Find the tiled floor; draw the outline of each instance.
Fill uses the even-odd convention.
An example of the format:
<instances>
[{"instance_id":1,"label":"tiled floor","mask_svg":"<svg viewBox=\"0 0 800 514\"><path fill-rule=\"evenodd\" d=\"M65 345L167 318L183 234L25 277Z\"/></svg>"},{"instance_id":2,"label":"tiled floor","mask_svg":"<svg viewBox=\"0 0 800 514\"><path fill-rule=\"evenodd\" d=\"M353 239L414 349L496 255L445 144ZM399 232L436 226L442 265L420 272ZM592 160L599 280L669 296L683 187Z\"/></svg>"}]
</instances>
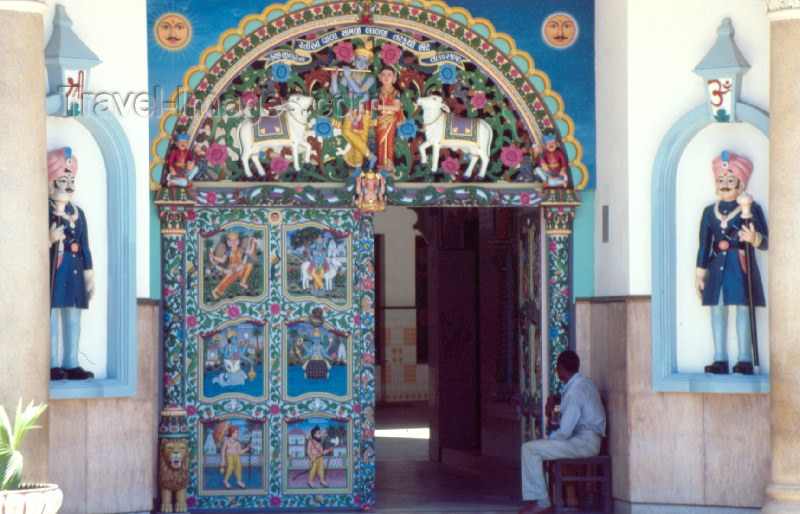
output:
<instances>
[{"instance_id":1,"label":"tiled floor","mask_svg":"<svg viewBox=\"0 0 800 514\"><path fill-rule=\"evenodd\" d=\"M428 459L428 440L377 437L376 442L376 512L409 513L501 513L514 512L520 508L521 502L512 499L519 486L516 474L511 482L500 473L477 469L469 470L451 468ZM426 405L417 403L411 404L377 406L376 411L376 429L419 428L428 426Z\"/></svg>"}]
</instances>

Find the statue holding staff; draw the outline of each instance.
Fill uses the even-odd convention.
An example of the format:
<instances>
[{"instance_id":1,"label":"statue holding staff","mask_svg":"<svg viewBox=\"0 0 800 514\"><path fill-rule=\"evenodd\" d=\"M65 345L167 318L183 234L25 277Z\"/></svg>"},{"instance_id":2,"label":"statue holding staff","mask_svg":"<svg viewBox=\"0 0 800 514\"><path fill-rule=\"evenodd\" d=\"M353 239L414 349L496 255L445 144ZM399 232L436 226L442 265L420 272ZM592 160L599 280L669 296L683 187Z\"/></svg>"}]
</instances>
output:
<instances>
[{"instance_id":1,"label":"statue holding staff","mask_svg":"<svg viewBox=\"0 0 800 514\"><path fill-rule=\"evenodd\" d=\"M738 347L738 358L732 372L750 375L754 372L753 362L757 357L754 320L754 310L756 306L765 306L765 297L756 261L752 257L748 259L748 247L766 250L768 246L768 232L766 220L761 206L748 195L743 194L753 170L752 161L729 151L723 151L712 163L717 195L721 200L706 207L701 218L695 287L703 305L711 306L712 329L714 344L714 361L704 369L706 373L728 374L727 333L729 306L735 306Z\"/></svg>"}]
</instances>

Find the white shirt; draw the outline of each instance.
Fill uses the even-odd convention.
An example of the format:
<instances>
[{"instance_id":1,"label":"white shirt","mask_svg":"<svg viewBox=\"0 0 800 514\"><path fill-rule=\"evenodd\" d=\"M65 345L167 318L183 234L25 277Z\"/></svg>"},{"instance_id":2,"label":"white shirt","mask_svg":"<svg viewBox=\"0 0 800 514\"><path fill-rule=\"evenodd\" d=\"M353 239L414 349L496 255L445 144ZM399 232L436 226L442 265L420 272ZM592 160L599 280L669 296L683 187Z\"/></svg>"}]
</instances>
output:
<instances>
[{"instance_id":1,"label":"white shirt","mask_svg":"<svg viewBox=\"0 0 800 514\"><path fill-rule=\"evenodd\" d=\"M560 407L561 415L560 428L549 435L549 439L568 439L573 436L577 428L586 427L598 433L601 437L605 437L606 421L604 409L597 390L589 378L579 373L575 373L566 384L561 394L561 402Z\"/></svg>"}]
</instances>

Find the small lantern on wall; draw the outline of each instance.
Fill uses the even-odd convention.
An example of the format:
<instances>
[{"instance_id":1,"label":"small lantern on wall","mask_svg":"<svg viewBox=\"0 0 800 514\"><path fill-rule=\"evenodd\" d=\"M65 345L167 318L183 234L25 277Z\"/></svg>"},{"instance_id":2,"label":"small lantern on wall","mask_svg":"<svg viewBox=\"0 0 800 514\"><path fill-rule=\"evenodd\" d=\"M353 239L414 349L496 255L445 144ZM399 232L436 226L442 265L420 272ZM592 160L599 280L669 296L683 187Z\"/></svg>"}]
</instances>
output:
<instances>
[{"instance_id":1,"label":"small lantern on wall","mask_svg":"<svg viewBox=\"0 0 800 514\"><path fill-rule=\"evenodd\" d=\"M90 69L102 62L75 33L72 29L73 22L66 12L65 6L58 4L56 8L53 23L53 32L45 50L45 62L51 95L64 95L64 115L69 116L76 116L82 113L83 95L87 87Z\"/></svg>"},{"instance_id":2,"label":"small lantern on wall","mask_svg":"<svg viewBox=\"0 0 800 514\"><path fill-rule=\"evenodd\" d=\"M725 18L717 30L717 40L707 54L695 68L694 72L703 77L706 90L710 116L718 122L736 122L736 107L739 100L741 85L741 75L751 67L738 48L734 40L734 31L730 18Z\"/></svg>"}]
</instances>

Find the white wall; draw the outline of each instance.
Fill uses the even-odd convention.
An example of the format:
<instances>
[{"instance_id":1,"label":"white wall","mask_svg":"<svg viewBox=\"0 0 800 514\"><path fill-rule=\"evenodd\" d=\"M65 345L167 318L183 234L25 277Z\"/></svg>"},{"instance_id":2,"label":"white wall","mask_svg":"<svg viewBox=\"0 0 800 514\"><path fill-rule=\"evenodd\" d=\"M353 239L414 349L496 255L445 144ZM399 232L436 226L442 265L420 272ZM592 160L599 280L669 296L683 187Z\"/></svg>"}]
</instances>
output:
<instances>
[{"instance_id":1,"label":"white wall","mask_svg":"<svg viewBox=\"0 0 800 514\"><path fill-rule=\"evenodd\" d=\"M769 79L769 25L763 0L705 0L701 5L691 0L675 0L668 2L653 0L606 0L596 2L597 130L598 163L596 213L599 222L601 206L609 203L611 212L611 244L596 243L596 295L649 295L651 291L651 175L656 152L666 132L681 116L706 101L702 79L692 71L716 41L716 30L723 18L730 17L736 32L735 40L752 68L744 75L742 100L763 109L768 107ZM710 152L716 152L734 137L723 130L710 136L706 143ZM766 163L766 146L762 146L753 157ZM677 261L685 262L680 254Z\"/></svg>"},{"instance_id":2,"label":"white wall","mask_svg":"<svg viewBox=\"0 0 800 514\"><path fill-rule=\"evenodd\" d=\"M89 132L78 121L50 116L47 120L47 149L51 150L64 146L71 146L79 162L74 202L84 210L88 221L97 290L88 310L82 314L82 331L80 343L80 365L93 371L98 378L106 377L108 260L107 213L106 196L106 179L104 163L100 150ZM102 62L91 71L87 91L117 93L123 98L129 93L147 93L147 65L146 12L144 2L136 2L97 0L59 0L73 21L73 29ZM129 140L136 167L136 297L149 297L149 249L148 130L147 117L131 113L117 115ZM50 38L56 0L47 0L48 8L44 15L45 27L45 46ZM124 23L113 23L109 20L124 20Z\"/></svg>"},{"instance_id":3,"label":"white wall","mask_svg":"<svg viewBox=\"0 0 800 514\"><path fill-rule=\"evenodd\" d=\"M409 208L401 207L389 207L384 212L375 214L375 234L384 234L385 297L386 307L415 307L415 242L416 232L413 226L417 221L417 214Z\"/></svg>"}]
</instances>

